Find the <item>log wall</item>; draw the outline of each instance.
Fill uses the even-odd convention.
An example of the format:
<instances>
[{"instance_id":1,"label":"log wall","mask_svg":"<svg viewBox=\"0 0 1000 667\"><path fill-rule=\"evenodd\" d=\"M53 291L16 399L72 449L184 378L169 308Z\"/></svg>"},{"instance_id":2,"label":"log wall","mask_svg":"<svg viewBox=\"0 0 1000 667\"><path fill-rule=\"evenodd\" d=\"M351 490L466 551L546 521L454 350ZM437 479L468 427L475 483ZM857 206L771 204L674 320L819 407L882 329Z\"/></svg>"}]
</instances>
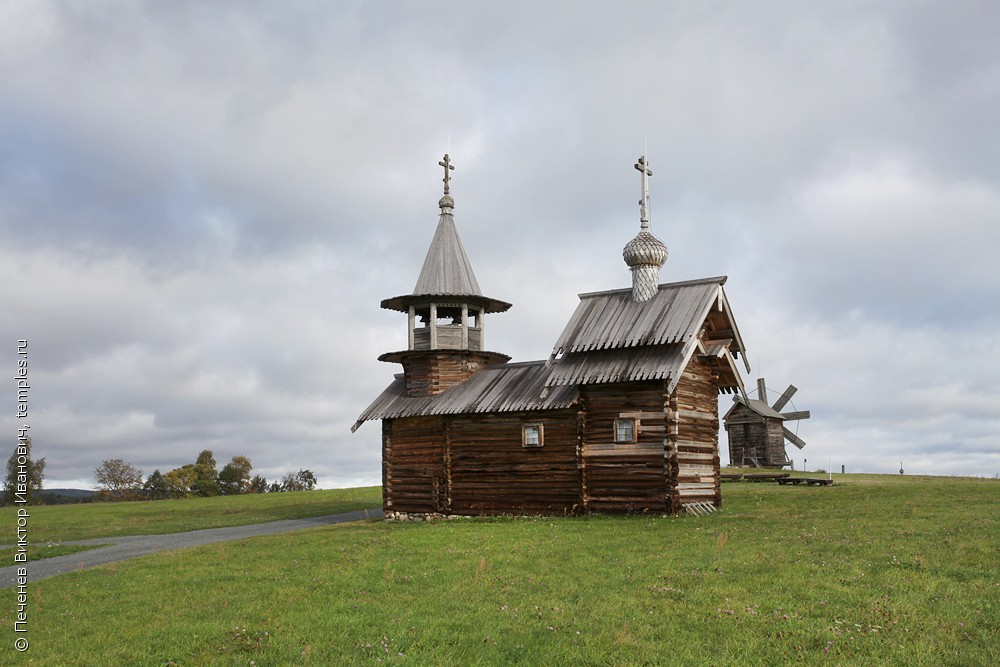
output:
<instances>
[{"instance_id":1,"label":"log wall","mask_svg":"<svg viewBox=\"0 0 1000 667\"><path fill-rule=\"evenodd\" d=\"M756 462L763 466L766 459L766 430L761 416L742 405L735 405L727 417L726 427L730 456L730 463L735 466L752 465Z\"/></svg>"},{"instance_id":2,"label":"log wall","mask_svg":"<svg viewBox=\"0 0 1000 667\"><path fill-rule=\"evenodd\" d=\"M774 418L766 419L766 452L768 464L773 467L784 467L787 463L786 459L785 440L783 429L783 421Z\"/></svg>"},{"instance_id":3,"label":"log wall","mask_svg":"<svg viewBox=\"0 0 1000 667\"><path fill-rule=\"evenodd\" d=\"M428 513L442 512L447 496L444 459L445 445L442 435L444 431L444 421L442 417L414 417L383 420L383 488L384 510L389 511Z\"/></svg>"},{"instance_id":4,"label":"log wall","mask_svg":"<svg viewBox=\"0 0 1000 667\"><path fill-rule=\"evenodd\" d=\"M485 415L462 415L448 418L447 425L449 448L450 511L456 514L489 514L504 513L555 514L576 513L581 510L581 473L579 463L580 426L576 410L569 409L541 412L511 413ZM541 423L543 428L543 444L539 447L523 447L522 442L522 426L526 423Z\"/></svg>"},{"instance_id":5,"label":"log wall","mask_svg":"<svg viewBox=\"0 0 1000 667\"><path fill-rule=\"evenodd\" d=\"M664 445L666 428L664 417L664 386L662 380L608 385L590 385L583 387L582 398L585 425L582 445L584 506L587 511L609 512L668 511ZM637 443L615 443L614 424L618 418L632 418L638 421Z\"/></svg>"},{"instance_id":6,"label":"log wall","mask_svg":"<svg viewBox=\"0 0 1000 667\"><path fill-rule=\"evenodd\" d=\"M588 512L680 512L692 502L721 507L718 440L717 389L711 366L692 359L672 395L666 396L663 381L582 386L579 407L562 410L494 414L468 414L383 420L383 490L385 511L471 515L504 513L553 514ZM621 417L637 420L637 442L615 443L614 422ZM522 428L527 422L543 425L543 446L523 447Z\"/></svg>"},{"instance_id":7,"label":"log wall","mask_svg":"<svg viewBox=\"0 0 1000 667\"><path fill-rule=\"evenodd\" d=\"M580 422L576 410L555 410L542 413L522 413L403 418L383 421L383 502L385 511L471 515L509 513L550 514L576 513L581 511L581 467L579 462ZM538 423L543 425L543 446L523 447L522 426L526 423Z\"/></svg>"},{"instance_id":8,"label":"log wall","mask_svg":"<svg viewBox=\"0 0 1000 667\"><path fill-rule=\"evenodd\" d=\"M669 400L668 424L670 433L668 448L668 466L671 486L669 492L672 512L680 512L685 505L693 503L708 503L718 509L722 505L718 432L718 391L715 372L709 364L695 358L687 366Z\"/></svg>"},{"instance_id":9,"label":"log wall","mask_svg":"<svg viewBox=\"0 0 1000 667\"><path fill-rule=\"evenodd\" d=\"M508 357L494 353L463 350L438 350L427 352L412 352L403 354L400 360L403 365L407 392L410 397L436 395L466 380L479 370L498 361L506 361Z\"/></svg>"},{"instance_id":10,"label":"log wall","mask_svg":"<svg viewBox=\"0 0 1000 667\"><path fill-rule=\"evenodd\" d=\"M786 464L785 457L785 446L782 421L775 418L767 418L742 405L737 405L731 411L726 421L726 428L729 445L731 465L755 465L767 467L780 467Z\"/></svg>"}]
</instances>

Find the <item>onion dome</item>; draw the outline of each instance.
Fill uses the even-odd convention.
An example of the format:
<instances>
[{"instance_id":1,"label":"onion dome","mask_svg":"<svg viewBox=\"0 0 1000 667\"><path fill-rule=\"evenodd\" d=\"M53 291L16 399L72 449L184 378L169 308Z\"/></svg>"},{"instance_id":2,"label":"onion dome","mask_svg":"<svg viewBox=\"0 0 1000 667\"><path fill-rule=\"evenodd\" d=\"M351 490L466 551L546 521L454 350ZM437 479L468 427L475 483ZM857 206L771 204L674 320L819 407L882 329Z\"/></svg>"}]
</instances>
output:
<instances>
[{"instance_id":1,"label":"onion dome","mask_svg":"<svg viewBox=\"0 0 1000 667\"><path fill-rule=\"evenodd\" d=\"M642 266L651 266L658 269L664 265L668 256L668 250L666 245L647 230L643 228L636 237L626 244L623 250L623 258L630 269Z\"/></svg>"}]
</instances>

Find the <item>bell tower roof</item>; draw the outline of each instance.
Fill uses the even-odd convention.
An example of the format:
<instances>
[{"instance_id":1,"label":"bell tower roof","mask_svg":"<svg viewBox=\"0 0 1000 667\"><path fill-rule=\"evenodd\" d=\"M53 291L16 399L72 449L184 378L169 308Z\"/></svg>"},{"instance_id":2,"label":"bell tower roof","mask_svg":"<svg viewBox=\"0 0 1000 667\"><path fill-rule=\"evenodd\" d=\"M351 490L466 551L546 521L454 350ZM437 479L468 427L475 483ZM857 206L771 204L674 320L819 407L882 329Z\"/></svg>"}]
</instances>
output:
<instances>
[{"instance_id":1,"label":"bell tower roof","mask_svg":"<svg viewBox=\"0 0 1000 667\"><path fill-rule=\"evenodd\" d=\"M412 294L395 297L381 301L382 308L406 312L410 306L450 297L452 301L459 301L483 308L486 313L503 312L512 307L509 303L486 297L482 293L470 261L460 238L452 212L456 203L450 194L450 173L454 168L447 153L439 164L444 170L444 194L439 201L440 213L437 227Z\"/></svg>"},{"instance_id":2,"label":"bell tower roof","mask_svg":"<svg viewBox=\"0 0 1000 667\"><path fill-rule=\"evenodd\" d=\"M482 296L482 293L450 212L450 207L443 207L437 227L412 294L448 294Z\"/></svg>"}]
</instances>

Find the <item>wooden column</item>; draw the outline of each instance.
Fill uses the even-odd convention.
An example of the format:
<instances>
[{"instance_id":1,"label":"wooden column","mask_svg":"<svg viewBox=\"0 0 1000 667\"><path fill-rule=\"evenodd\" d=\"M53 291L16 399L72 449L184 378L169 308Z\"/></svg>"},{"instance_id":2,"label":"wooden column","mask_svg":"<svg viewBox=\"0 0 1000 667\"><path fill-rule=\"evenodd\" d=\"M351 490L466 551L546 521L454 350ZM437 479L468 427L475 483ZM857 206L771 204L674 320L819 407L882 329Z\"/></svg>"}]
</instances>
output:
<instances>
[{"instance_id":1,"label":"wooden column","mask_svg":"<svg viewBox=\"0 0 1000 667\"><path fill-rule=\"evenodd\" d=\"M461 337L461 349L465 350L469 349L469 337L468 314L468 305L463 302L461 312L461 324L462 328Z\"/></svg>"},{"instance_id":2,"label":"wooden column","mask_svg":"<svg viewBox=\"0 0 1000 667\"><path fill-rule=\"evenodd\" d=\"M485 318L484 316L485 312L482 308L478 311L477 320L477 324L480 331L480 347L479 349L483 350L487 349L485 342Z\"/></svg>"},{"instance_id":3,"label":"wooden column","mask_svg":"<svg viewBox=\"0 0 1000 667\"><path fill-rule=\"evenodd\" d=\"M408 310L408 350L413 351L415 348L415 307L411 305Z\"/></svg>"},{"instance_id":4,"label":"wooden column","mask_svg":"<svg viewBox=\"0 0 1000 667\"><path fill-rule=\"evenodd\" d=\"M433 350L437 349L437 305L431 302L429 316L430 334L430 349Z\"/></svg>"}]
</instances>

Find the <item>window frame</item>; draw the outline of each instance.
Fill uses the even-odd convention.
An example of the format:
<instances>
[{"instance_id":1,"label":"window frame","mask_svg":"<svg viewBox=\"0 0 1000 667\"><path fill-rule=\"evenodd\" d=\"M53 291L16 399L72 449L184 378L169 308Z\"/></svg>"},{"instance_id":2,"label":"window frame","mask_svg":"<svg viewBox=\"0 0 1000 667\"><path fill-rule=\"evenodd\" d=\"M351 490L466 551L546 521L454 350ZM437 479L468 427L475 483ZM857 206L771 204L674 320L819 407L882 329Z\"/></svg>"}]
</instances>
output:
<instances>
[{"instance_id":1,"label":"window frame","mask_svg":"<svg viewBox=\"0 0 1000 667\"><path fill-rule=\"evenodd\" d=\"M529 449L539 448L544 446L544 424L540 422L530 422L522 424L522 447ZM531 429L537 430L537 442L533 443L529 442L528 434Z\"/></svg>"},{"instance_id":2,"label":"window frame","mask_svg":"<svg viewBox=\"0 0 1000 667\"><path fill-rule=\"evenodd\" d=\"M625 417L620 417L615 419L613 426L613 441L617 444L633 444L638 442L639 420L635 418ZM620 424L630 423L631 435L631 439L624 439L620 438Z\"/></svg>"}]
</instances>

